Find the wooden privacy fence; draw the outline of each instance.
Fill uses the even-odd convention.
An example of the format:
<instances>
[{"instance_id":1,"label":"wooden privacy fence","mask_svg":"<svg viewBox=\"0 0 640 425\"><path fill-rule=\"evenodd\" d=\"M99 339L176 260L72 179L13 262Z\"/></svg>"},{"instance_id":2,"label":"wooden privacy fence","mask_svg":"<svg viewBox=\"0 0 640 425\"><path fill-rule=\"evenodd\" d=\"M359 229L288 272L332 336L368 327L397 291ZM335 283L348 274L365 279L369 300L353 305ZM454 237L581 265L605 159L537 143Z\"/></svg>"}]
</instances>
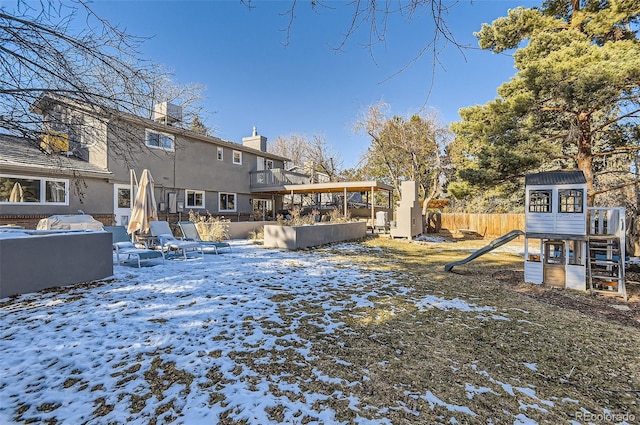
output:
<instances>
[{"instance_id":1,"label":"wooden privacy fence","mask_svg":"<svg viewBox=\"0 0 640 425\"><path fill-rule=\"evenodd\" d=\"M513 230L525 230L525 214L477 214L455 213L441 213L441 227L442 231L448 231L455 234L461 230L472 230L483 236L501 236Z\"/></svg>"}]
</instances>

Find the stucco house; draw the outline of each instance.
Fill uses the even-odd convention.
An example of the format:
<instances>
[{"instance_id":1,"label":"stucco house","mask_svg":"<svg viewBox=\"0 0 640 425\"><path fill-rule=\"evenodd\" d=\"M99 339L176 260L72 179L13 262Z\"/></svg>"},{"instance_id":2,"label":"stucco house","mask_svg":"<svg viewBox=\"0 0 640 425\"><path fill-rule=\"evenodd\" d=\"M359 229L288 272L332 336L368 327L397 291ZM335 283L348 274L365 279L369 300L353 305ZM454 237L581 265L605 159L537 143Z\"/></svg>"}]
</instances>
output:
<instances>
[{"instance_id":1,"label":"stucco house","mask_svg":"<svg viewBox=\"0 0 640 425\"><path fill-rule=\"evenodd\" d=\"M284 168L287 159L267 152L267 139L254 128L252 134L237 143L183 129L175 125L181 118L181 108L168 104L157 105L153 120L121 113L104 113L64 98L45 96L32 108L43 117L43 135L40 147L16 137L0 135L0 224L21 224L31 228L39 219L56 214L75 214L81 211L107 224L127 224L132 198L132 184L144 169L149 169L155 181L155 193L161 219L190 211L223 216L232 220L246 220L256 211L269 218L282 206L282 195L269 190L287 183L308 183L308 177L295 173L287 173Z\"/></svg>"}]
</instances>

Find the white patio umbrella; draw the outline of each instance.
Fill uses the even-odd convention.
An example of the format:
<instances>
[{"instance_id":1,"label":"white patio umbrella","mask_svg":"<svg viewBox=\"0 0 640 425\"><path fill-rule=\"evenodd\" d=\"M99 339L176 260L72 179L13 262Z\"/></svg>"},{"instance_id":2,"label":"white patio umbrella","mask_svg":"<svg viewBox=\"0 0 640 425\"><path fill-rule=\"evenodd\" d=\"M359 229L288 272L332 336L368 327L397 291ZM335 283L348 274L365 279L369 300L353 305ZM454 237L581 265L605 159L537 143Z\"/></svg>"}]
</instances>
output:
<instances>
[{"instance_id":1,"label":"white patio umbrella","mask_svg":"<svg viewBox=\"0 0 640 425\"><path fill-rule=\"evenodd\" d=\"M131 216L127 230L130 234L136 231L146 234L149 230L149 222L158 219L157 209L154 192L154 181L149 170L145 169L142 173L139 184L137 193L135 197L134 204L131 210Z\"/></svg>"},{"instance_id":2,"label":"white patio umbrella","mask_svg":"<svg viewBox=\"0 0 640 425\"><path fill-rule=\"evenodd\" d=\"M16 182L13 187L9 198L9 202L24 202L24 195L22 187L20 183Z\"/></svg>"}]
</instances>

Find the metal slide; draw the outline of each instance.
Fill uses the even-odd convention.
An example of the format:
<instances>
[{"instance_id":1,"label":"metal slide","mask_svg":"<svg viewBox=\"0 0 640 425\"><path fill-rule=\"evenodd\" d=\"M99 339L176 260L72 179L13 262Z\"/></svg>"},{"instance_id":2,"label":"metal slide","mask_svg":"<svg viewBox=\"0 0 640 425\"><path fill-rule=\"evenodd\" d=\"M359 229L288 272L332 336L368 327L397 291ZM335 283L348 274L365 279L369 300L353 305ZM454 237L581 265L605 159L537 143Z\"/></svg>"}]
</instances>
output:
<instances>
[{"instance_id":1,"label":"metal slide","mask_svg":"<svg viewBox=\"0 0 640 425\"><path fill-rule=\"evenodd\" d=\"M491 251L496 248L505 244L515 239L519 236L524 235L524 232L520 230L514 230L496 239L491 242L487 246L483 247L476 251L468 257L464 259L456 261L446 264L444 270L447 271L451 271L454 266L461 265L473 260Z\"/></svg>"}]
</instances>

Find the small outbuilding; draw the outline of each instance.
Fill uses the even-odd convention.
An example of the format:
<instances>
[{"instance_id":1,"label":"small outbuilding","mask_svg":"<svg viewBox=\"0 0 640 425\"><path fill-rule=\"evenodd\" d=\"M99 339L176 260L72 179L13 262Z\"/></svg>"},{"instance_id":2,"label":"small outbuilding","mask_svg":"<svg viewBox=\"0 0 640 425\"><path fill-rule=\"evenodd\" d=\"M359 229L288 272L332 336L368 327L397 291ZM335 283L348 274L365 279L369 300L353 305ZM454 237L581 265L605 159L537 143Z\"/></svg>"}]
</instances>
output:
<instances>
[{"instance_id":1,"label":"small outbuilding","mask_svg":"<svg viewBox=\"0 0 640 425\"><path fill-rule=\"evenodd\" d=\"M539 284L543 283L564 288L618 293L626 298L624 283L625 215L624 208L613 208L587 207L587 191L586 180L582 171L553 171L527 175L525 179L526 193L525 213L526 217L525 244L525 281Z\"/></svg>"}]
</instances>

